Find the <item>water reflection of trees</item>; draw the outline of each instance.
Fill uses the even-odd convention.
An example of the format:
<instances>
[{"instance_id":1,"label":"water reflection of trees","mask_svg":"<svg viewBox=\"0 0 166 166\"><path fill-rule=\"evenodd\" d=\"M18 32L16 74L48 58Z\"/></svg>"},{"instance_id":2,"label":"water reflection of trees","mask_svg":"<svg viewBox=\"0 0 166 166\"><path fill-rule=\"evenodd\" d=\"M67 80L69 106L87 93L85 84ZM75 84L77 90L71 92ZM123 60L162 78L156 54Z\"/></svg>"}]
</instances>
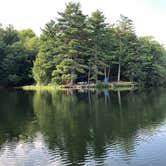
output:
<instances>
[{"instance_id":1,"label":"water reflection of trees","mask_svg":"<svg viewBox=\"0 0 166 166\"><path fill-rule=\"evenodd\" d=\"M67 155L67 160L73 163L83 162L88 155L100 159L106 155L106 149L107 145L118 144L125 153L129 153L134 150L135 136L138 130L142 128L152 129L152 130L164 120L166 112L165 107L165 95L164 91L150 91L148 92L122 93L113 92L109 93L105 92L97 92L89 93L91 92L82 93L74 92L68 95L63 93L54 91L52 92L37 92L34 96L34 109L41 132L44 134L46 139L48 140L49 146L52 149L58 148L61 154L62 158Z\"/></svg>"},{"instance_id":2,"label":"water reflection of trees","mask_svg":"<svg viewBox=\"0 0 166 166\"><path fill-rule=\"evenodd\" d=\"M26 131L31 128L32 128L31 123L32 120L33 122L34 113L33 115L32 99L33 93L28 93L20 91L10 90L1 90L0 93L0 145L6 141L6 140L10 140L14 138L16 141L23 133L24 137L26 134L27 136L31 133L26 133Z\"/></svg>"}]
</instances>

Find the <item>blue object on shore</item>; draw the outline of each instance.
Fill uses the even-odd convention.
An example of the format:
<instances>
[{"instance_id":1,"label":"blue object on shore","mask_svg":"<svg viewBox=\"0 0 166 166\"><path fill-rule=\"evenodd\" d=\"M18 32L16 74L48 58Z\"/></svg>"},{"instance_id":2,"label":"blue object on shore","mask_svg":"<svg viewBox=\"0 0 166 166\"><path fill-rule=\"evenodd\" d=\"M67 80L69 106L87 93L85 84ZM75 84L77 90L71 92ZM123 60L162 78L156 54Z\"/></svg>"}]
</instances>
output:
<instances>
[{"instance_id":1,"label":"blue object on shore","mask_svg":"<svg viewBox=\"0 0 166 166\"><path fill-rule=\"evenodd\" d=\"M107 84L109 80L109 78L107 77L104 78L104 83L106 83Z\"/></svg>"}]
</instances>

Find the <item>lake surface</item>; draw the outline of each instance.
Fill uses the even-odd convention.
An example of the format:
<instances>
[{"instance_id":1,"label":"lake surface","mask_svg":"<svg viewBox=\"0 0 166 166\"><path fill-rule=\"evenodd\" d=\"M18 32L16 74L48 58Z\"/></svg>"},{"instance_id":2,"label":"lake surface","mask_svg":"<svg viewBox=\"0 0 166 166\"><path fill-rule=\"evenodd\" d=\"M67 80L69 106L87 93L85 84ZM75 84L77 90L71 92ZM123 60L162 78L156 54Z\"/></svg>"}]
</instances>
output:
<instances>
[{"instance_id":1,"label":"lake surface","mask_svg":"<svg viewBox=\"0 0 166 166\"><path fill-rule=\"evenodd\" d=\"M50 92L46 91L40 92L13 90L0 90L0 166L50 166L73 165L93 165L134 166L166 166L166 89L150 90L145 91L125 92L117 92L105 91L101 92L91 91L66 91L62 92L54 91Z\"/></svg>"}]
</instances>

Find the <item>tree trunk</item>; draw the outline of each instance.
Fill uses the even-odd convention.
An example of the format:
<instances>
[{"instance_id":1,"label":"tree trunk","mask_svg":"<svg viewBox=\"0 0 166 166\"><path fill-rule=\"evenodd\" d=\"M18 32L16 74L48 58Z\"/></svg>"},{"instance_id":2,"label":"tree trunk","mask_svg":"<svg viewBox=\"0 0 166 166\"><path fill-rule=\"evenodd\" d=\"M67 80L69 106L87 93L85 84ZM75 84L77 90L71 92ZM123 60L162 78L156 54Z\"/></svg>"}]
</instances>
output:
<instances>
[{"instance_id":1,"label":"tree trunk","mask_svg":"<svg viewBox=\"0 0 166 166\"><path fill-rule=\"evenodd\" d=\"M96 64L95 67L96 65L95 77L95 83L97 83L98 79L98 69Z\"/></svg>"},{"instance_id":2,"label":"tree trunk","mask_svg":"<svg viewBox=\"0 0 166 166\"><path fill-rule=\"evenodd\" d=\"M73 86L74 80L72 78L70 81L70 86Z\"/></svg>"},{"instance_id":3,"label":"tree trunk","mask_svg":"<svg viewBox=\"0 0 166 166\"><path fill-rule=\"evenodd\" d=\"M72 79L70 81L70 86L73 86L75 81L76 80ZM73 67L71 70L71 75L75 73L75 69Z\"/></svg>"},{"instance_id":4,"label":"tree trunk","mask_svg":"<svg viewBox=\"0 0 166 166\"><path fill-rule=\"evenodd\" d=\"M121 70L121 61L122 49L121 36L120 39L120 55L119 59L118 72L118 80L116 81L120 82Z\"/></svg>"},{"instance_id":5,"label":"tree trunk","mask_svg":"<svg viewBox=\"0 0 166 166\"><path fill-rule=\"evenodd\" d=\"M110 82L110 67L109 65L108 72L108 76L107 76Z\"/></svg>"},{"instance_id":6,"label":"tree trunk","mask_svg":"<svg viewBox=\"0 0 166 166\"><path fill-rule=\"evenodd\" d=\"M105 79L107 76L107 71L105 66L104 71Z\"/></svg>"},{"instance_id":7,"label":"tree trunk","mask_svg":"<svg viewBox=\"0 0 166 166\"><path fill-rule=\"evenodd\" d=\"M90 78L91 70L90 72L90 67L89 65L88 77L88 87L90 83Z\"/></svg>"},{"instance_id":8,"label":"tree trunk","mask_svg":"<svg viewBox=\"0 0 166 166\"><path fill-rule=\"evenodd\" d=\"M120 82L121 70L121 64L119 62L118 69L118 77L117 82Z\"/></svg>"},{"instance_id":9,"label":"tree trunk","mask_svg":"<svg viewBox=\"0 0 166 166\"><path fill-rule=\"evenodd\" d=\"M98 65L97 67L98 59L98 48L96 43L95 48L95 69L96 69L95 73L96 71L95 76L96 77L95 80L97 84L98 78Z\"/></svg>"}]
</instances>

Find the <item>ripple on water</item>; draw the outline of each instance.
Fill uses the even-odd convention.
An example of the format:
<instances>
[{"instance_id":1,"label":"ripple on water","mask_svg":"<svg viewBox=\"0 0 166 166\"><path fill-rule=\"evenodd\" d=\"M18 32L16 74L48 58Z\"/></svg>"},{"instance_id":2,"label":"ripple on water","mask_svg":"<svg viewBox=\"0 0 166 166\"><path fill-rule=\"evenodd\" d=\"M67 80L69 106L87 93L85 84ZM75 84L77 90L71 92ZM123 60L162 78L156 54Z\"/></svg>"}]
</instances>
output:
<instances>
[{"instance_id":1,"label":"ripple on water","mask_svg":"<svg viewBox=\"0 0 166 166\"><path fill-rule=\"evenodd\" d=\"M112 142L109 142L102 146L102 151L98 149L94 152L91 145L87 145L87 152L84 157L84 160L77 160L79 156L75 156L75 161L72 163L69 159L70 155L66 152L61 153L59 148L51 149L49 148L47 143L44 139L42 133L37 133L35 138L31 141L15 141L17 140L5 142L2 146L0 150L0 166L38 166L36 165L43 166L56 166L77 164L82 165L108 165L113 164L111 165L118 166L122 165L124 166L133 165L137 166L138 165L160 165L165 162L166 163L165 159L166 149L165 151L166 143L166 129L164 125L154 130L147 130L149 129L139 130L133 138L134 141L131 148L128 142L133 140L128 140L128 138L124 139L117 139Z\"/></svg>"}]
</instances>

